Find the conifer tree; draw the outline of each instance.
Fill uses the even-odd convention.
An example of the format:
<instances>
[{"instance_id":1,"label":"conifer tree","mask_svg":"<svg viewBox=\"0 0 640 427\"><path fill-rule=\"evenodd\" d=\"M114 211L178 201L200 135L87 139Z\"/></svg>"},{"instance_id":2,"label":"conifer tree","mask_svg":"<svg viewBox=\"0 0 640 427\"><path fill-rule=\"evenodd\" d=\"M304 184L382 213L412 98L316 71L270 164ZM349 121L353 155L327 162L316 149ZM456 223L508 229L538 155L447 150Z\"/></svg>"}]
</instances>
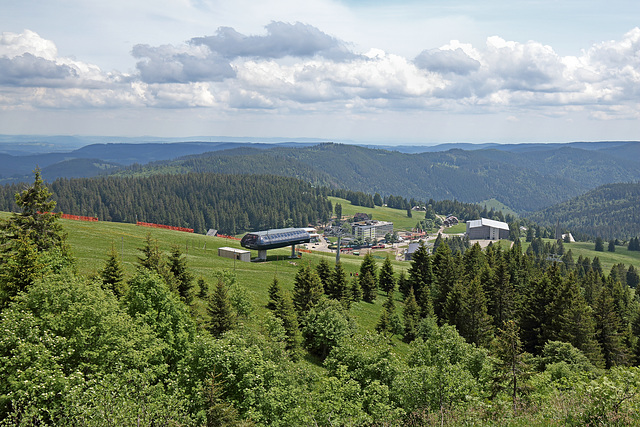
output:
<instances>
[{"instance_id":1,"label":"conifer tree","mask_svg":"<svg viewBox=\"0 0 640 427\"><path fill-rule=\"evenodd\" d=\"M462 294L461 309L461 322L457 324L461 335L470 343L485 347L488 346L493 335L493 321L487 310L487 301L485 293L478 276L470 282L468 286Z\"/></svg>"},{"instance_id":2,"label":"conifer tree","mask_svg":"<svg viewBox=\"0 0 640 427\"><path fill-rule=\"evenodd\" d=\"M168 259L168 264L169 270L173 275L178 293L183 300L189 305L193 299L193 275L188 271L186 258L182 253L178 245L173 245L171 249L171 253Z\"/></svg>"},{"instance_id":3,"label":"conifer tree","mask_svg":"<svg viewBox=\"0 0 640 427\"><path fill-rule=\"evenodd\" d=\"M388 294L392 294L395 290L395 280L394 276L393 269L389 255L387 255L380 271L379 277L378 281L381 289Z\"/></svg>"},{"instance_id":4,"label":"conifer tree","mask_svg":"<svg viewBox=\"0 0 640 427\"><path fill-rule=\"evenodd\" d=\"M222 280L219 280L213 294L210 298L207 309L210 318L208 323L207 328L212 335L219 338L224 333L232 328L234 321L234 317L231 304L228 293L227 287Z\"/></svg>"},{"instance_id":5,"label":"conifer tree","mask_svg":"<svg viewBox=\"0 0 640 427\"><path fill-rule=\"evenodd\" d=\"M377 286L375 280L370 271L371 270L366 270L364 274L359 276L359 283L362 290L363 300L370 303L374 302L377 296Z\"/></svg>"},{"instance_id":6,"label":"conifer tree","mask_svg":"<svg viewBox=\"0 0 640 427\"><path fill-rule=\"evenodd\" d=\"M364 257L362 262L360 266L360 270L359 272L360 276L364 276L364 274L368 271L373 279L374 284L377 291L378 285L378 277L377 266L376 262L371 253L367 253ZM363 289L364 292L364 286Z\"/></svg>"},{"instance_id":7,"label":"conifer tree","mask_svg":"<svg viewBox=\"0 0 640 427\"><path fill-rule=\"evenodd\" d=\"M608 252L615 252L615 242L612 238L608 243Z\"/></svg>"},{"instance_id":8,"label":"conifer tree","mask_svg":"<svg viewBox=\"0 0 640 427\"><path fill-rule=\"evenodd\" d=\"M639 284L640 284L640 276L638 273L637 269L632 265L630 265L627 271L626 277L626 281L627 285L628 286L633 289L637 289Z\"/></svg>"},{"instance_id":9,"label":"conifer tree","mask_svg":"<svg viewBox=\"0 0 640 427\"><path fill-rule=\"evenodd\" d=\"M266 307L271 310L276 310L282 298L282 291L279 284L277 277L274 276L274 278L268 290L269 300Z\"/></svg>"},{"instance_id":10,"label":"conifer tree","mask_svg":"<svg viewBox=\"0 0 640 427\"><path fill-rule=\"evenodd\" d=\"M341 262L337 262L334 270L331 275L329 293L328 291L327 296L343 303L343 304L347 303L349 299L348 290L348 284L345 272Z\"/></svg>"},{"instance_id":11,"label":"conifer tree","mask_svg":"<svg viewBox=\"0 0 640 427\"><path fill-rule=\"evenodd\" d=\"M401 270L397 281L398 287L399 290L402 295L403 299L406 299L409 295L409 293L412 288L411 284L406 275L404 271L405 270Z\"/></svg>"},{"instance_id":12,"label":"conifer tree","mask_svg":"<svg viewBox=\"0 0 640 427\"><path fill-rule=\"evenodd\" d=\"M411 288L408 296L405 301L403 314L404 322L404 342L412 342L417 336L419 323L421 318L420 308L418 305L412 288Z\"/></svg>"},{"instance_id":13,"label":"conifer tree","mask_svg":"<svg viewBox=\"0 0 640 427\"><path fill-rule=\"evenodd\" d=\"M602 238L601 237L597 237L595 243L595 251L603 252L604 250L604 243Z\"/></svg>"},{"instance_id":14,"label":"conifer tree","mask_svg":"<svg viewBox=\"0 0 640 427\"><path fill-rule=\"evenodd\" d=\"M301 357L303 340L296 314L290 294L287 292L283 292L276 303L275 316L282 320L282 324L284 328L286 336L286 349L289 350L292 360L297 360Z\"/></svg>"},{"instance_id":15,"label":"conifer tree","mask_svg":"<svg viewBox=\"0 0 640 427\"><path fill-rule=\"evenodd\" d=\"M488 298L488 311L494 321L495 326L497 327L506 321L514 318L516 306L516 292L511 280L506 262L502 256L497 255L496 266L495 271L491 278L487 283L486 289Z\"/></svg>"},{"instance_id":16,"label":"conifer tree","mask_svg":"<svg viewBox=\"0 0 640 427\"><path fill-rule=\"evenodd\" d=\"M517 400L519 391L523 388L522 383L527 376L529 368L525 361L523 349L519 334L519 328L513 320L504 322L503 327L498 329L496 340L494 342L494 353L500 361L495 365L494 390L497 391L504 388L511 396L514 415L517 410Z\"/></svg>"},{"instance_id":17,"label":"conifer tree","mask_svg":"<svg viewBox=\"0 0 640 427\"><path fill-rule=\"evenodd\" d=\"M351 299L352 302L359 302L362 300L363 296L362 288L360 286L360 282L357 277L353 277L350 284L349 291L349 295Z\"/></svg>"},{"instance_id":18,"label":"conifer tree","mask_svg":"<svg viewBox=\"0 0 640 427\"><path fill-rule=\"evenodd\" d=\"M433 294L434 292L433 306L436 317L442 321L444 308L449 293L452 289L457 279L456 263L454 261L451 251L447 242L443 242L435 252L432 258L432 266L434 279Z\"/></svg>"},{"instance_id":19,"label":"conifer tree","mask_svg":"<svg viewBox=\"0 0 640 427\"><path fill-rule=\"evenodd\" d=\"M293 297L293 303L299 319L303 318L307 312L319 302L320 298L324 293L322 284L317 274L311 268L309 264L300 267L294 280Z\"/></svg>"},{"instance_id":20,"label":"conifer tree","mask_svg":"<svg viewBox=\"0 0 640 427\"><path fill-rule=\"evenodd\" d=\"M112 246L104 268L99 274L105 288L111 290L117 298L120 298L126 294L126 283L124 279L124 272L118 254L113 245Z\"/></svg>"},{"instance_id":21,"label":"conifer tree","mask_svg":"<svg viewBox=\"0 0 640 427\"><path fill-rule=\"evenodd\" d=\"M332 270L330 265L326 258L322 257L319 262L316 266L316 271L322 283L324 290L324 294L329 294L329 289L331 285L332 274Z\"/></svg>"},{"instance_id":22,"label":"conifer tree","mask_svg":"<svg viewBox=\"0 0 640 427\"><path fill-rule=\"evenodd\" d=\"M420 308L422 317L427 317L433 314L433 309L431 293L431 288L433 280L433 272L431 262L431 258L428 253L426 248L422 242L412 256L411 265L409 272L409 282L413 290L416 301Z\"/></svg>"},{"instance_id":23,"label":"conifer tree","mask_svg":"<svg viewBox=\"0 0 640 427\"><path fill-rule=\"evenodd\" d=\"M605 368L609 369L614 366L626 365L628 358L628 350L625 345L621 331L622 323L617 313L614 300L608 287L604 285L594 300L594 314L596 325L596 337L602 349L602 353L604 360Z\"/></svg>"}]
</instances>

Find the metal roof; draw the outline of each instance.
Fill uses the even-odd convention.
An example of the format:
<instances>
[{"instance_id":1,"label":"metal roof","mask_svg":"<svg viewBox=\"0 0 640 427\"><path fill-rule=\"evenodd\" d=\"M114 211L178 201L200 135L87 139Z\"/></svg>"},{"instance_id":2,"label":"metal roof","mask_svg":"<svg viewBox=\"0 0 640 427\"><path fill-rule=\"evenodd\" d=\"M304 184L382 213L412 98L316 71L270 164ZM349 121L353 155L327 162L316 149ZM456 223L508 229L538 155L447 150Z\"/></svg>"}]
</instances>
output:
<instances>
[{"instance_id":1,"label":"metal roof","mask_svg":"<svg viewBox=\"0 0 640 427\"><path fill-rule=\"evenodd\" d=\"M509 231L509 227L507 223L484 218L476 220L468 221L469 228L475 228L479 227L484 226L501 229Z\"/></svg>"}]
</instances>

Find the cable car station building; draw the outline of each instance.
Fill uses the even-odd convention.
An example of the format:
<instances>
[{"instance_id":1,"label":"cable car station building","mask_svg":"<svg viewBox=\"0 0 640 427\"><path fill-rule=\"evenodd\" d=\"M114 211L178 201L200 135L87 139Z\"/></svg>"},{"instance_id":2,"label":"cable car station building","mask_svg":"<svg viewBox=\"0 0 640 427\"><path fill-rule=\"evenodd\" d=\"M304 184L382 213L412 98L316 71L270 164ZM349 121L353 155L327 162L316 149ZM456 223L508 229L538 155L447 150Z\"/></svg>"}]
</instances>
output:
<instances>
[{"instance_id":1,"label":"cable car station building","mask_svg":"<svg viewBox=\"0 0 640 427\"><path fill-rule=\"evenodd\" d=\"M273 229L249 233L244 236L240 243L243 248L258 250L258 258L255 260L265 261L267 258L267 250L289 246L292 246L291 258L297 258L295 248L296 244L309 243L311 239L309 232L302 228L287 228L283 229Z\"/></svg>"}]
</instances>

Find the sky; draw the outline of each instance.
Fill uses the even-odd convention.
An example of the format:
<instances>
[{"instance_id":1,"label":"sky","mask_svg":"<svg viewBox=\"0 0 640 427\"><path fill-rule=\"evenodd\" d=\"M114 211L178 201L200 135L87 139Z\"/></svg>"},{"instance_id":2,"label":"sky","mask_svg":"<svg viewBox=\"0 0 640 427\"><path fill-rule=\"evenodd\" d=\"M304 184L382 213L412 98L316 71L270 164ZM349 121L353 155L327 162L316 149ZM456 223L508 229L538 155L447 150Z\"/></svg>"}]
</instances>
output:
<instances>
[{"instance_id":1,"label":"sky","mask_svg":"<svg viewBox=\"0 0 640 427\"><path fill-rule=\"evenodd\" d=\"M640 3L636 0L519 0L421 0L259 0L56 0L0 0L0 134L187 137L202 136L312 138L386 144L428 144L454 142L558 142L612 140L640 140Z\"/></svg>"}]
</instances>

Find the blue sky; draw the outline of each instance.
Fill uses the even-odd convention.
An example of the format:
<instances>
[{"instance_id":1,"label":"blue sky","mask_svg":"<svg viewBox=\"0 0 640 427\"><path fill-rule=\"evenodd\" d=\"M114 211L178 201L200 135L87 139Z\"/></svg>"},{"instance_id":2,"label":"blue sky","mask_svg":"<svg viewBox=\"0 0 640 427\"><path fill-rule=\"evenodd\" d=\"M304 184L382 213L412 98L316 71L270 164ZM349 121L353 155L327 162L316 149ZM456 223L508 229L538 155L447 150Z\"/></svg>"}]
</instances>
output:
<instances>
[{"instance_id":1,"label":"blue sky","mask_svg":"<svg viewBox=\"0 0 640 427\"><path fill-rule=\"evenodd\" d=\"M176 137L198 135L268 137L302 137L384 143L497 142L554 142L584 140L640 140L640 1L398 1L168 0L56 1L3 1L0 28L0 134L60 134Z\"/></svg>"}]
</instances>

